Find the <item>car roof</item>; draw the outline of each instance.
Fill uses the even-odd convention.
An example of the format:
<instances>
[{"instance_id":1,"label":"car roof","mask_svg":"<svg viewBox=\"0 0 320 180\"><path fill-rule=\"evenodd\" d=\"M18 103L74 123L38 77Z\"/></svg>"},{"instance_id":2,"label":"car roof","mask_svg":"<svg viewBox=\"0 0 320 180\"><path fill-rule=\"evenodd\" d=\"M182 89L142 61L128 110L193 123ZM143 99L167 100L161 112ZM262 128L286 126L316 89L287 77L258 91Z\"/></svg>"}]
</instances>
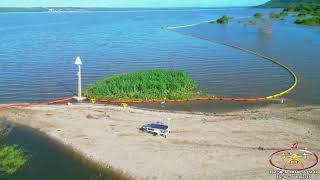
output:
<instances>
[{"instance_id":1,"label":"car roof","mask_svg":"<svg viewBox=\"0 0 320 180\"><path fill-rule=\"evenodd\" d=\"M152 123L154 124L148 124L147 126L151 128L162 129L164 130L169 128L168 127L167 125Z\"/></svg>"}]
</instances>

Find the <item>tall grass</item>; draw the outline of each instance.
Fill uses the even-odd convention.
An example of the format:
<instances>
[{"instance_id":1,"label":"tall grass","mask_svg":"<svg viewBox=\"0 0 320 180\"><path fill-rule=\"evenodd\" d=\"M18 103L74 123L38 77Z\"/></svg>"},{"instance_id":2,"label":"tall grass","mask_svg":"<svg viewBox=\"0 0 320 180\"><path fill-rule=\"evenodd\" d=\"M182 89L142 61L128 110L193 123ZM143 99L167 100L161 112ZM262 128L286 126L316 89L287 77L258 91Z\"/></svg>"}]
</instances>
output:
<instances>
[{"instance_id":1,"label":"tall grass","mask_svg":"<svg viewBox=\"0 0 320 180\"><path fill-rule=\"evenodd\" d=\"M4 122L0 120L0 178L1 180L1 176L13 175L14 174L19 170L23 168L30 160L31 156L26 153L20 146L16 145L5 145L3 141L5 140L10 133L13 127L13 126L8 123Z\"/></svg>"},{"instance_id":2,"label":"tall grass","mask_svg":"<svg viewBox=\"0 0 320 180\"><path fill-rule=\"evenodd\" d=\"M92 99L102 99L125 100L135 100L158 99L181 99L198 97L202 97L207 96L197 91L197 85L195 81L191 79L187 73L178 71L154 70L147 70L149 71L132 72L127 74L123 74L113 75L112 76L96 82L84 90L84 94L88 97Z\"/></svg>"},{"instance_id":3,"label":"tall grass","mask_svg":"<svg viewBox=\"0 0 320 180\"><path fill-rule=\"evenodd\" d=\"M19 170L25 166L29 161L31 157L32 156L27 155L23 149L17 145L6 146L4 145L0 145L0 175L10 175L14 174Z\"/></svg>"}]
</instances>

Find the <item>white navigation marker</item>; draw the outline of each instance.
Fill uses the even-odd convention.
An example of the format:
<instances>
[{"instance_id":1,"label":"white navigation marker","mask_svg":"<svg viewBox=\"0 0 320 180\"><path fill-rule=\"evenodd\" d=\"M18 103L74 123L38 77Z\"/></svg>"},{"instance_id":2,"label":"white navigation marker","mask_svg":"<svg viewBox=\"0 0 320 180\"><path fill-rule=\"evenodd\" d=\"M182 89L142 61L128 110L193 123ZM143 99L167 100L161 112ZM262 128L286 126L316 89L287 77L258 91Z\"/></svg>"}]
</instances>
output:
<instances>
[{"instance_id":1,"label":"white navigation marker","mask_svg":"<svg viewBox=\"0 0 320 180\"><path fill-rule=\"evenodd\" d=\"M87 98L83 97L82 96L82 91L81 86L82 88L81 81L81 68L82 62L79 56L78 56L75 61L75 65L78 65L78 97L75 98L79 101L81 101Z\"/></svg>"}]
</instances>

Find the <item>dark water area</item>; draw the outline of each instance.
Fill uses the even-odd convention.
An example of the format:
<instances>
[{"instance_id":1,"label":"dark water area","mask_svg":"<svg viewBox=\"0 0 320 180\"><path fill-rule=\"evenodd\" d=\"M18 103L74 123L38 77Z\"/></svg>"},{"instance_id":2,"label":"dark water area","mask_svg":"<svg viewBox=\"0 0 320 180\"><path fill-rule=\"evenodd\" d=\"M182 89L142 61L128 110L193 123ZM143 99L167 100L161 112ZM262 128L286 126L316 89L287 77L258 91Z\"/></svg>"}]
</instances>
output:
<instances>
[{"instance_id":1,"label":"dark water area","mask_svg":"<svg viewBox=\"0 0 320 180\"><path fill-rule=\"evenodd\" d=\"M9 145L17 144L25 150L31 157L31 161L23 168L13 175L0 175L0 180L29 180L33 179L60 180L87 180L118 179L113 173L108 174L107 170L100 168L87 160L80 159L80 156L53 141L37 132L31 129L24 127L15 126L11 132L8 137L6 137L3 143Z\"/></svg>"},{"instance_id":2,"label":"dark water area","mask_svg":"<svg viewBox=\"0 0 320 180\"><path fill-rule=\"evenodd\" d=\"M212 25L205 23L190 27L176 30L191 33L198 36L224 41L251 49L276 59L292 68L297 74L300 80L298 87L295 91L286 97L302 103L320 104L319 87L319 69L320 29L316 27L297 26L293 23L294 18L274 22L272 26L272 33L267 34L252 26L245 27L236 23L237 19L245 20L253 16L254 12L261 12L267 14L275 9L231 8L221 8L217 9L155 10L92 12L36 13L0 13L0 83L0 103L49 101L70 96L76 92L76 67L74 63L74 58L79 55L83 60L83 83L84 87L104 77L117 73L151 69L171 69L187 71L198 83L201 90L218 97L258 97L270 95L285 89L289 86L292 80L287 72L275 65L252 55L227 47L198 39L185 36L173 31L162 30L161 26L172 25L182 25L198 23L217 18L225 14L235 18L228 26ZM215 103L213 108L208 105L213 103L205 103L201 106L209 110L226 103Z\"/></svg>"}]
</instances>

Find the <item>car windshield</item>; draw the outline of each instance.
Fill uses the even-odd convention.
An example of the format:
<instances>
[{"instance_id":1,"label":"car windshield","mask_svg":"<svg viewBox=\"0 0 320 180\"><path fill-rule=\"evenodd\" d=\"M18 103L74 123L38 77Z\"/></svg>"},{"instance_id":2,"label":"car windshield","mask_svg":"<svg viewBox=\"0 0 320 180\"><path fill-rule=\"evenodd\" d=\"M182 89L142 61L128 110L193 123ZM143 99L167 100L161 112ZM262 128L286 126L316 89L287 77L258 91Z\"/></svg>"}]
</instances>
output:
<instances>
[{"instance_id":1,"label":"car windshield","mask_svg":"<svg viewBox=\"0 0 320 180\"><path fill-rule=\"evenodd\" d=\"M154 128L166 130L168 127L168 126L160 124L150 124L149 126L150 128Z\"/></svg>"}]
</instances>

